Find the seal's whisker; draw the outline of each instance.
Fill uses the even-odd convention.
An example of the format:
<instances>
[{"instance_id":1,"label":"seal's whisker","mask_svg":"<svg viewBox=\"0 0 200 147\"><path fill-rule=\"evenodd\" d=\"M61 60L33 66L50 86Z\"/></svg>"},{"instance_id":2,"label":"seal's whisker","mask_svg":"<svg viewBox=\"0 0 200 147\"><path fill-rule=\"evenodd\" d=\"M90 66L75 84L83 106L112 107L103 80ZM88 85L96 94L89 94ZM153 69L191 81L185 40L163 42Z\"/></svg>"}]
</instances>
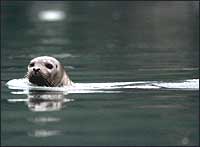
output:
<instances>
[{"instance_id":1,"label":"seal's whisker","mask_svg":"<svg viewBox=\"0 0 200 147\"><path fill-rule=\"evenodd\" d=\"M45 74L41 72L41 76L44 82L44 85L50 87L50 85L47 79L48 79L48 76Z\"/></svg>"}]
</instances>

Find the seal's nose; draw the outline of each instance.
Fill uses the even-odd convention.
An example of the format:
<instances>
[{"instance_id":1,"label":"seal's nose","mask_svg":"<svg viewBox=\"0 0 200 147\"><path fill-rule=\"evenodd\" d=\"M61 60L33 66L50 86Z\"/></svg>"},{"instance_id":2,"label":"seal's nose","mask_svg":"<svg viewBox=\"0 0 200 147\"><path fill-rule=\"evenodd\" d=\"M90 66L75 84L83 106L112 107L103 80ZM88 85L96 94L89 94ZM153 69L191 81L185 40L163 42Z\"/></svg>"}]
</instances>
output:
<instances>
[{"instance_id":1,"label":"seal's nose","mask_svg":"<svg viewBox=\"0 0 200 147\"><path fill-rule=\"evenodd\" d=\"M40 68L33 68L33 70L36 74L39 70L40 72Z\"/></svg>"}]
</instances>

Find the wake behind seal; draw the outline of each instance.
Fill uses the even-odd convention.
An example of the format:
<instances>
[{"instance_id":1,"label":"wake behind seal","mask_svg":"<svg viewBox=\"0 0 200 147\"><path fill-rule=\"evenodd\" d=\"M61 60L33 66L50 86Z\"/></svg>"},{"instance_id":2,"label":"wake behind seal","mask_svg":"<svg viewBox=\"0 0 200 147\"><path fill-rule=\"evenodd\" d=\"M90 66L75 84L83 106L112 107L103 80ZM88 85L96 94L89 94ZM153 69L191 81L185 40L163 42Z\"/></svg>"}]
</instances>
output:
<instances>
[{"instance_id":1,"label":"wake behind seal","mask_svg":"<svg viewBox=\"0 0 200 147\"><path fill-rule=\"evenodd\" d=\"M69 86L73 84L73 83L69 78L69 77L66 72L63 65L56 59L52 57L48 56L39 56L41 57L37 57L31 60L28 66L28 71L26 76L28 79L30 83L40 86L54 87Z\"/></svg>"}]
</instances>

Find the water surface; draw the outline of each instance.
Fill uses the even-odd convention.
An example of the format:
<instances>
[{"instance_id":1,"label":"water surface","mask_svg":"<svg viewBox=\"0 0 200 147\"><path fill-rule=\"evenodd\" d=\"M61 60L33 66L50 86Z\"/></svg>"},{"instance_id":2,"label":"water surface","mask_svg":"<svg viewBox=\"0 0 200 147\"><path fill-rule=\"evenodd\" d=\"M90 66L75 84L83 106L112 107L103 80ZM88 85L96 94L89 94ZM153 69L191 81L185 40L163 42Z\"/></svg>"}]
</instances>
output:
<instances>
[{"instance_id":1,"label":"water surface","mask_svg":"<svg viewBox=\"0 0 200 147\"><path fill-rule=\"evenodd\" d=\"M153 145L199 145L199 89L158 89L124 88L108 92L84 92L78 91L66 94L54 92L40 93L24 93L19 90L10 89L5 85L9 80L23 78L27 71L27 66L31 58L43 55L54 56L63 63L71 79L76 83L101 83L151 81L156 81L164 83L177 83L192 79L199 79L199 33L199 8L197 2L99 2L44 2L2 2L1 24L1 145L33 145L37 146L42 145L54 146L65 145L87 145L113 145L111 146L126 145ZM37 97L62 98L51 101L36 101L30 98Z\"/></svg>"}]
</instances>

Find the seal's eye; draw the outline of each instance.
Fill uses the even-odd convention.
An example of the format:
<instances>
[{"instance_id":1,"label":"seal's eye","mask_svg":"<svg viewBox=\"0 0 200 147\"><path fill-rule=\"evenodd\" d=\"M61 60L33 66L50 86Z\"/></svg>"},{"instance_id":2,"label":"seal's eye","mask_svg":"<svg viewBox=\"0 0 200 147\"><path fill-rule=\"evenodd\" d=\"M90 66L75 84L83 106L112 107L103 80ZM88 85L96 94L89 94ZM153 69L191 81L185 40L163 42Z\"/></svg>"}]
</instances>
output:
<instances>
[{"instance_id":1,"label":"seal's eye","mask_svg":"<svg viewBox=\"0 0 200 147\"><path fill-rule=\"evenodd\" d=\"M46 63L45 65L48 69L52 69L53 67L53 65L49 63Z\"/></svg>"},{"instance_id":2,"label":"seal's eye","mask_svg":"<svg viewBox=\"0 0 200 147\"><path fill-rule=\"evenodd\" d=\"M33 67L34 65L34 63L30 63L29 66L29 67Z\"/></svg>"}]
</instances>

